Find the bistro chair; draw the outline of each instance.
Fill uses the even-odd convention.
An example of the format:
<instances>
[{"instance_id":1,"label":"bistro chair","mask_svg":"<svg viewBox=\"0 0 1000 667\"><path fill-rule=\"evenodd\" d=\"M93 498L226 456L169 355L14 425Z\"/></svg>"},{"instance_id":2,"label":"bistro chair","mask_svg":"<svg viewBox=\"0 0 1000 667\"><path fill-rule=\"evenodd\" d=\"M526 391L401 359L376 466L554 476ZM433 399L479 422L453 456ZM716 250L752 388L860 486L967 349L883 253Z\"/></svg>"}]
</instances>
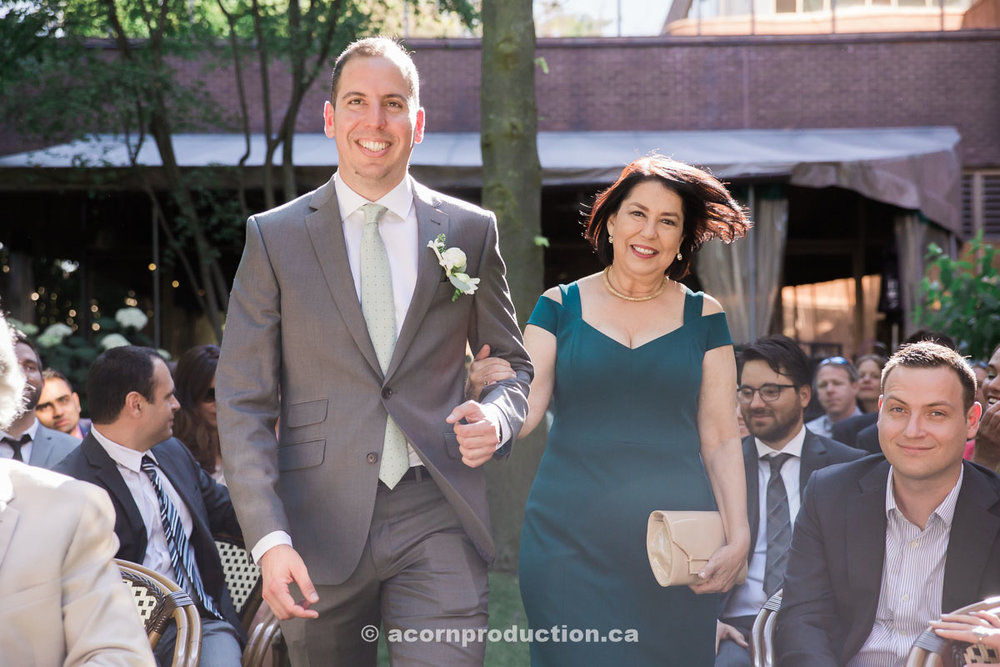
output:
<instances>
[{"instance_id":1,"label":"bistro chair","mask_svg":"<svg viewBox=\"0 0 1000 667\"><path fill-rule=\"evenodd\" d=\"M123 580L130 588L137 610L145 625L151 648L155 648L168 624L172 621L176 624L176 638L172 666L177 667L197 667L200 659L201 625L199 613L190 596L169 579L137 563L116 559Z\"/></svg>"}]
</instances>

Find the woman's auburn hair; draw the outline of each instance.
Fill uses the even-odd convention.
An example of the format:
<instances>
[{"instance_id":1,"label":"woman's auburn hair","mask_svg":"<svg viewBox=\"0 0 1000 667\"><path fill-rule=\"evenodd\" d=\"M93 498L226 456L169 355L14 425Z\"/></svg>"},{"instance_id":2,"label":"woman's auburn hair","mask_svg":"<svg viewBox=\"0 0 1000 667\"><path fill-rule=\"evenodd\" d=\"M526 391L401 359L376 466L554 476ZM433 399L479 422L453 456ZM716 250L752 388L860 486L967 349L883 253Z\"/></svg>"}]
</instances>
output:
<instances>
[{"instance_id":1,"label":"woman's auburn hair","mask_svg":"<svg viewBox=\"0 0 1000 667\"><path fill-rule=\"evenodd\" d=\"M665 274L674 281L689 275L693 256L703 243L712 239L720 239L727 243L746 236L752 224L744 207L737 202L721 182L705 170L656 154L637 159L627 165L613 185L598 193L584 222L584 237L590 243L601 262L606 266L613 262L613 250L607 229L607 221L620 207L625 198L638 183L649 181L659 182L682 198L683 236L680 247L681 259L673 261Z\"/></svg>"}]
</instances>

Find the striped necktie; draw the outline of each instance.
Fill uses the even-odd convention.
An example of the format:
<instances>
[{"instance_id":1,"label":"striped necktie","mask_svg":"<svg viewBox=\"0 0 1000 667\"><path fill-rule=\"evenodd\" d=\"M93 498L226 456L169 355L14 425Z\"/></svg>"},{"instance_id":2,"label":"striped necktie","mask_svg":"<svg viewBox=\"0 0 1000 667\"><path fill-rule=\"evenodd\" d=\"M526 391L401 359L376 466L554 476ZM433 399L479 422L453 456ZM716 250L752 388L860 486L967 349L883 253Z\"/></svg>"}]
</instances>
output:
<instances>
[{"instance_id":1,"label":"striped necktie","mask_svg":"<svg viewBox=\"0 0 1000 667\"><path fill-rule=\"evenodd\" d=\"M386 249L378 228L379 220L387 209L379 204L369 203L361 207L365 215L365 225L362 232L360 259L361 305L371 339L383 374L388 368L396 341L395 309L390 267ZM387 416L379 478L390 489L394 488L409 468L409 459L404 435L391 416Z\"/></svg>"},{"instance_id":2,"label":"striped necktie","mask_svg":"<svg viewBox=\"0 0 1000 667\"><path fill-rule=\"evenodd\" d=\"M792 527L790 519L790 510L785 485L780 471L785 462L793 456L790 454L775 454L765 459L770 467L770 475L766 490L766 529L767 541L765 559L765 573L763 587L765 593L769 598L782 587L783 583L792 535Z\"/></svg>"},{"instance_id":3,"label":"striped necktie","mask_svg":"<svg viewBox=\"0 0 1000 667\"><path fill-rule=\"evenodd\" d=\"M142 457L141 469L149 478L154 488L159 506L161 522L168 545L172 564L178 584L189 593L202 608L221 620L222 616L204 589L202 581L195 568L191 556L192 552L183 528L180 515L166 494L160 482L154 461L148 455Z\"/></svg>"}]
</instances>

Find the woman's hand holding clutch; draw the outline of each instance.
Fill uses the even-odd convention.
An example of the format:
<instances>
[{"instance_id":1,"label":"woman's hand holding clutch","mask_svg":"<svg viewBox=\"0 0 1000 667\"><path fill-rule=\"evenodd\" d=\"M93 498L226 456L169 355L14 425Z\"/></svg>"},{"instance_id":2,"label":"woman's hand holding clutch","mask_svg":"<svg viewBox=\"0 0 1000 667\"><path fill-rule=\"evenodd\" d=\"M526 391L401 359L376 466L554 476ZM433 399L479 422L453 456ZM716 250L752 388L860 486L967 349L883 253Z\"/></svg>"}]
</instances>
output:
<instances>
[{"instance_id":1,"label":"woman's hand holding clutch","mask_svg":"<svg viewBox=\"0 0 1000 667\"><path fill-rule=\"evenodd\" d=\"M746 563L749 546L745 544L726 544L715 551L706 565L699 574L703 582L689 586L694 592L700 594L725 592L731 589L736 583Z\"/></svg>"}]
</instances>

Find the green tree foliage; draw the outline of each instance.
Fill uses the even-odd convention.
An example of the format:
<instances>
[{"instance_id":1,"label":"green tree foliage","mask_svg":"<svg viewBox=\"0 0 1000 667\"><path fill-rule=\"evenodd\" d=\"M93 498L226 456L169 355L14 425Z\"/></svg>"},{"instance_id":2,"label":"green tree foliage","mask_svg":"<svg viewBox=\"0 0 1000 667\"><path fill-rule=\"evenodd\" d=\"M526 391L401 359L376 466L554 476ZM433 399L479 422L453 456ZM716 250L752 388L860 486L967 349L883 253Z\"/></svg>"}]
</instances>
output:
<instances>
[{"instance_id":1,"label":"green tree foliage","mask_svg":"<svg viewBox=\"0 0 1000 667\"><path fill-rule=\"evenodd\" d=\"M244 188L253 129L247 91L252 84L262 91L265 151L262 179L265 206L269 208L298 196L292 152L296 121L303 99L318 77L327 75L335 55L352 40L379 32L380 21L408 4L418 13L428 12L426 0L33 0L5 5L0 22L0 115L21 134L51 143L82 139L95 134L116 135L127 149L132 168L128 177L146 192L171 256L182 268L199 305L220 340L230 285L219 264L219 247L239 243L241 225L249 213ZM194 175L180 168L171 139L175 133L238 128L245 135L245 153L229 174L239 188L236 203L219 196L219 176ZM200 67L206 76L214 70L233 76L238 99L217 104L201 78L180 77L179 67ZM138 152L149 143L155 145L162 163L158 176L166 182L166 198L152 186L150 171L138 165ZM439 10L470 25L477 19L470 0L441 0ZM274 77L289 77L279 88L289 91L287 100L274 98ZM281 179L275 175L275 155L281 150ZM101 160L77 165L83 168L106 166ZM247 80L251 68L258 80ZM93 173L83 181L95 184Z\"/></svg>"},{"instance_id":2,"label":"green tree foliage","mask_svg":"<svg viewBox=\"0 0 1000 667\"><path fill-rule=\"evenodd\" d=\"M988 359L1000 340L1000 275L994 263L996 252L992 245L984 243L981 231L969 244L967 258L953 259L941 248L935 244L930 244L926 258L930 264L919 286L918 302L914 310L914 321L920 326L949 334L956 340L962 353L977 359Z\"/></svg>"}]
</instances>

